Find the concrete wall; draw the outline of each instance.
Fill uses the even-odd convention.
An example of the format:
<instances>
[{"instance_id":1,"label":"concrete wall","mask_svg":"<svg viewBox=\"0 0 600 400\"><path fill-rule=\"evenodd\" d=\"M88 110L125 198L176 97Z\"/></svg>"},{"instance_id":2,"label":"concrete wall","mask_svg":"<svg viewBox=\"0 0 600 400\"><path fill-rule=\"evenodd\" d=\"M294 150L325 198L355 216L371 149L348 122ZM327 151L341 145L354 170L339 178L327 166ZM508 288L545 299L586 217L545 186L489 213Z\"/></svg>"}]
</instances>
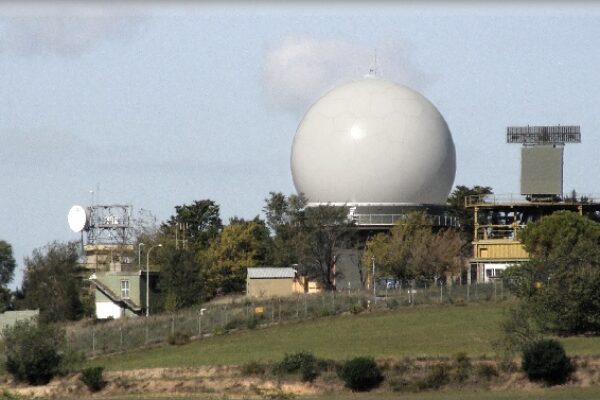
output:
<instances>
[{"instance_id":1,"label":"concrete wall","mask_svg":"<svg viewBox=\"0 0 600 400\"><path fill-rule=\"evenodd\" d=\"M138 273L111 273L97 274L97 280L108 288L120 298L121 294L121 280L129 280L129 297L130 301L137 305L141 305L145 302L141 300L145 295L145 278L142 286L142 280ZM108 300L103 294L100 301L104 301ZM97 294L100 291L96 290ZM97 301L99 301L97 295Z\"/></svg>"},{"instance_id":2,"label":"concrete wall","mask_svg":"<svg viewBox=\"0 0 600 400\"><path fill-rule=\"evenodd\" d=\"M263 279L247 279L247 295L253 297L262 297L285 296L289 296L294 294L294 278L265 278Z\"/></svg>"}]
</instances>

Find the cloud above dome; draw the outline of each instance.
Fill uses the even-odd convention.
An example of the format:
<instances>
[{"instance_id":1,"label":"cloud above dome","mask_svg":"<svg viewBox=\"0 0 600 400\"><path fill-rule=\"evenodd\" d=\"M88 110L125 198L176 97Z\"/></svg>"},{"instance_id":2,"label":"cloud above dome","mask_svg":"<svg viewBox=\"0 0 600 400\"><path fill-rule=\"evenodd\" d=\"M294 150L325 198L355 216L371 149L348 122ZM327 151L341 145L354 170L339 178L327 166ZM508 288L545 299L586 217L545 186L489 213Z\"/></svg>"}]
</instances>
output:
<instances>
[{"instance_id":1,"label":"cloud above dome","mask_svg":"<svg viewBox=\"0 0 600 400\"><path fill-rule=\"evenodd\" d=\"M301 116L321 95L342 83L364 77L374 65L375 55L377 60L378 73L386 79L391 79L421 90L431 79L411 61L410 45L405 41L384 41L367 45L341 38L324 39L303 35L288 35L267 52L263 72L263 82L264 92L268 105L275 109L289 111Z\"/></svg>"}]
</instances>

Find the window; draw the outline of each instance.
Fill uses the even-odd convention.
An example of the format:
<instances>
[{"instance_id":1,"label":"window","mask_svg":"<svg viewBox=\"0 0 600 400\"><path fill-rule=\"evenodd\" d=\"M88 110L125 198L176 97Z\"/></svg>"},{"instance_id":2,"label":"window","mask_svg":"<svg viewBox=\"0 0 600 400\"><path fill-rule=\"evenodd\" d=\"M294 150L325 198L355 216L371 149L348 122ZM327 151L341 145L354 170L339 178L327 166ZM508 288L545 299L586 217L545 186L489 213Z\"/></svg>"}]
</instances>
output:
<instances>
[{"instance_id":1,"label":"window","mask_svg":"<svg viewBox=\"0 0 600 400\"><path fill-rule=\"evenodd\" d=\"M121 280L121 298L126 299L130 298L129 297L129 280Z\"/></svg>"}]
</instances>

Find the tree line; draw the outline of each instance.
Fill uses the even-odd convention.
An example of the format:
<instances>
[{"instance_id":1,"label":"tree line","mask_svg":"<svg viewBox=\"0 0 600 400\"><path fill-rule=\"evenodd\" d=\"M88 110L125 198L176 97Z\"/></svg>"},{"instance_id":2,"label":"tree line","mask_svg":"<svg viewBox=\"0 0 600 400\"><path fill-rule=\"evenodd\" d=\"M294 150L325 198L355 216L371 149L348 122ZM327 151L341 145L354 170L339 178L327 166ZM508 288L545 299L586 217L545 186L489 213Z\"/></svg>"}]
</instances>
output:
<instances>
[{"instance_id":1,"label":"tree line","mask_svg":"<svg viewBox=\"0 0 600 400\"><path fill-rule=\"evenodd\" d=\"M152 296L152 312L172 311L201 303L221 294L242 293L245 289L246 269L257 266L294 267L300 274L318 282L328 291L334 288L334 264L339 249L356 248L364 252L361 276L366 277L372 256L377 259L379 274L400 279L434 280L455 276L459 273L470 250L469 241L472 234L472 216L464 207L464 197L475 194L491 193L491 188L458 186L448 199L449 211L462 221L458 229L436 229L424 214L412 214L388 232L375 235L362 244L345 207L323 206L307 207L307 199L301 195L271 192L265 200L262 218L258 215L252 219L233 217L225 225L221 218L219 205L207 198L176 206L174 214L158 225L145 222L136 227L135 246L144 243L144 250L161 243L152 253L152 264L161 265L158 286L160 295ZM15 264L10 245L0 240L0 300L4 309L39 309L41 321L75 320L94 315L93 298L81 296L81 277L86 272L82 267L78 242L51 242L42 248L36 249L24 260L25 270L22 286L12 293L6 286L12 280Z\"/></svg>"}]
</instances>

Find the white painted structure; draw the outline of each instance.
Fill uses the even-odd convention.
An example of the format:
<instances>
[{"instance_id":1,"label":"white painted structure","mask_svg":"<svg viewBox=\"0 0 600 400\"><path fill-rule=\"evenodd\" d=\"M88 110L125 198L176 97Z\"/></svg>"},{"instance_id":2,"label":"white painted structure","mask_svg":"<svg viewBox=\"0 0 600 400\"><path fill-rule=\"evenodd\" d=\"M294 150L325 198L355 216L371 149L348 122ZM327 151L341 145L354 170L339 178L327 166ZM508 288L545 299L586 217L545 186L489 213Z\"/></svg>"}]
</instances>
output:
<instances>
[{"instance_id":1,"label":"white painted structure","mask_svg":"<svg viewBox=\"0 0 600 400\"><path fill-rule=\"evenodd\" d=\"M364 79L337 87L320 98L308 111L298 127L292 147L291 164L294 183L298 193L304 193L310 203L354 204L444 204L453 184L456 170L455 149L451 134L445 120L433 104L419 93L407 87L390 81L378 79Z\"/></svg>"},{"instance_id":2,"label":"white painted structure","mask_svg":"<svg viewBox=\"0 0 600 400\"><path fill-rule=\"evenodd\" d=\"M112 302L108 301L96 301L95 305L96 309L96 319L105 319L110 318L117 319L121 318L123 313L123 309L118 305Z\"/></svg>"}]
</instances>

